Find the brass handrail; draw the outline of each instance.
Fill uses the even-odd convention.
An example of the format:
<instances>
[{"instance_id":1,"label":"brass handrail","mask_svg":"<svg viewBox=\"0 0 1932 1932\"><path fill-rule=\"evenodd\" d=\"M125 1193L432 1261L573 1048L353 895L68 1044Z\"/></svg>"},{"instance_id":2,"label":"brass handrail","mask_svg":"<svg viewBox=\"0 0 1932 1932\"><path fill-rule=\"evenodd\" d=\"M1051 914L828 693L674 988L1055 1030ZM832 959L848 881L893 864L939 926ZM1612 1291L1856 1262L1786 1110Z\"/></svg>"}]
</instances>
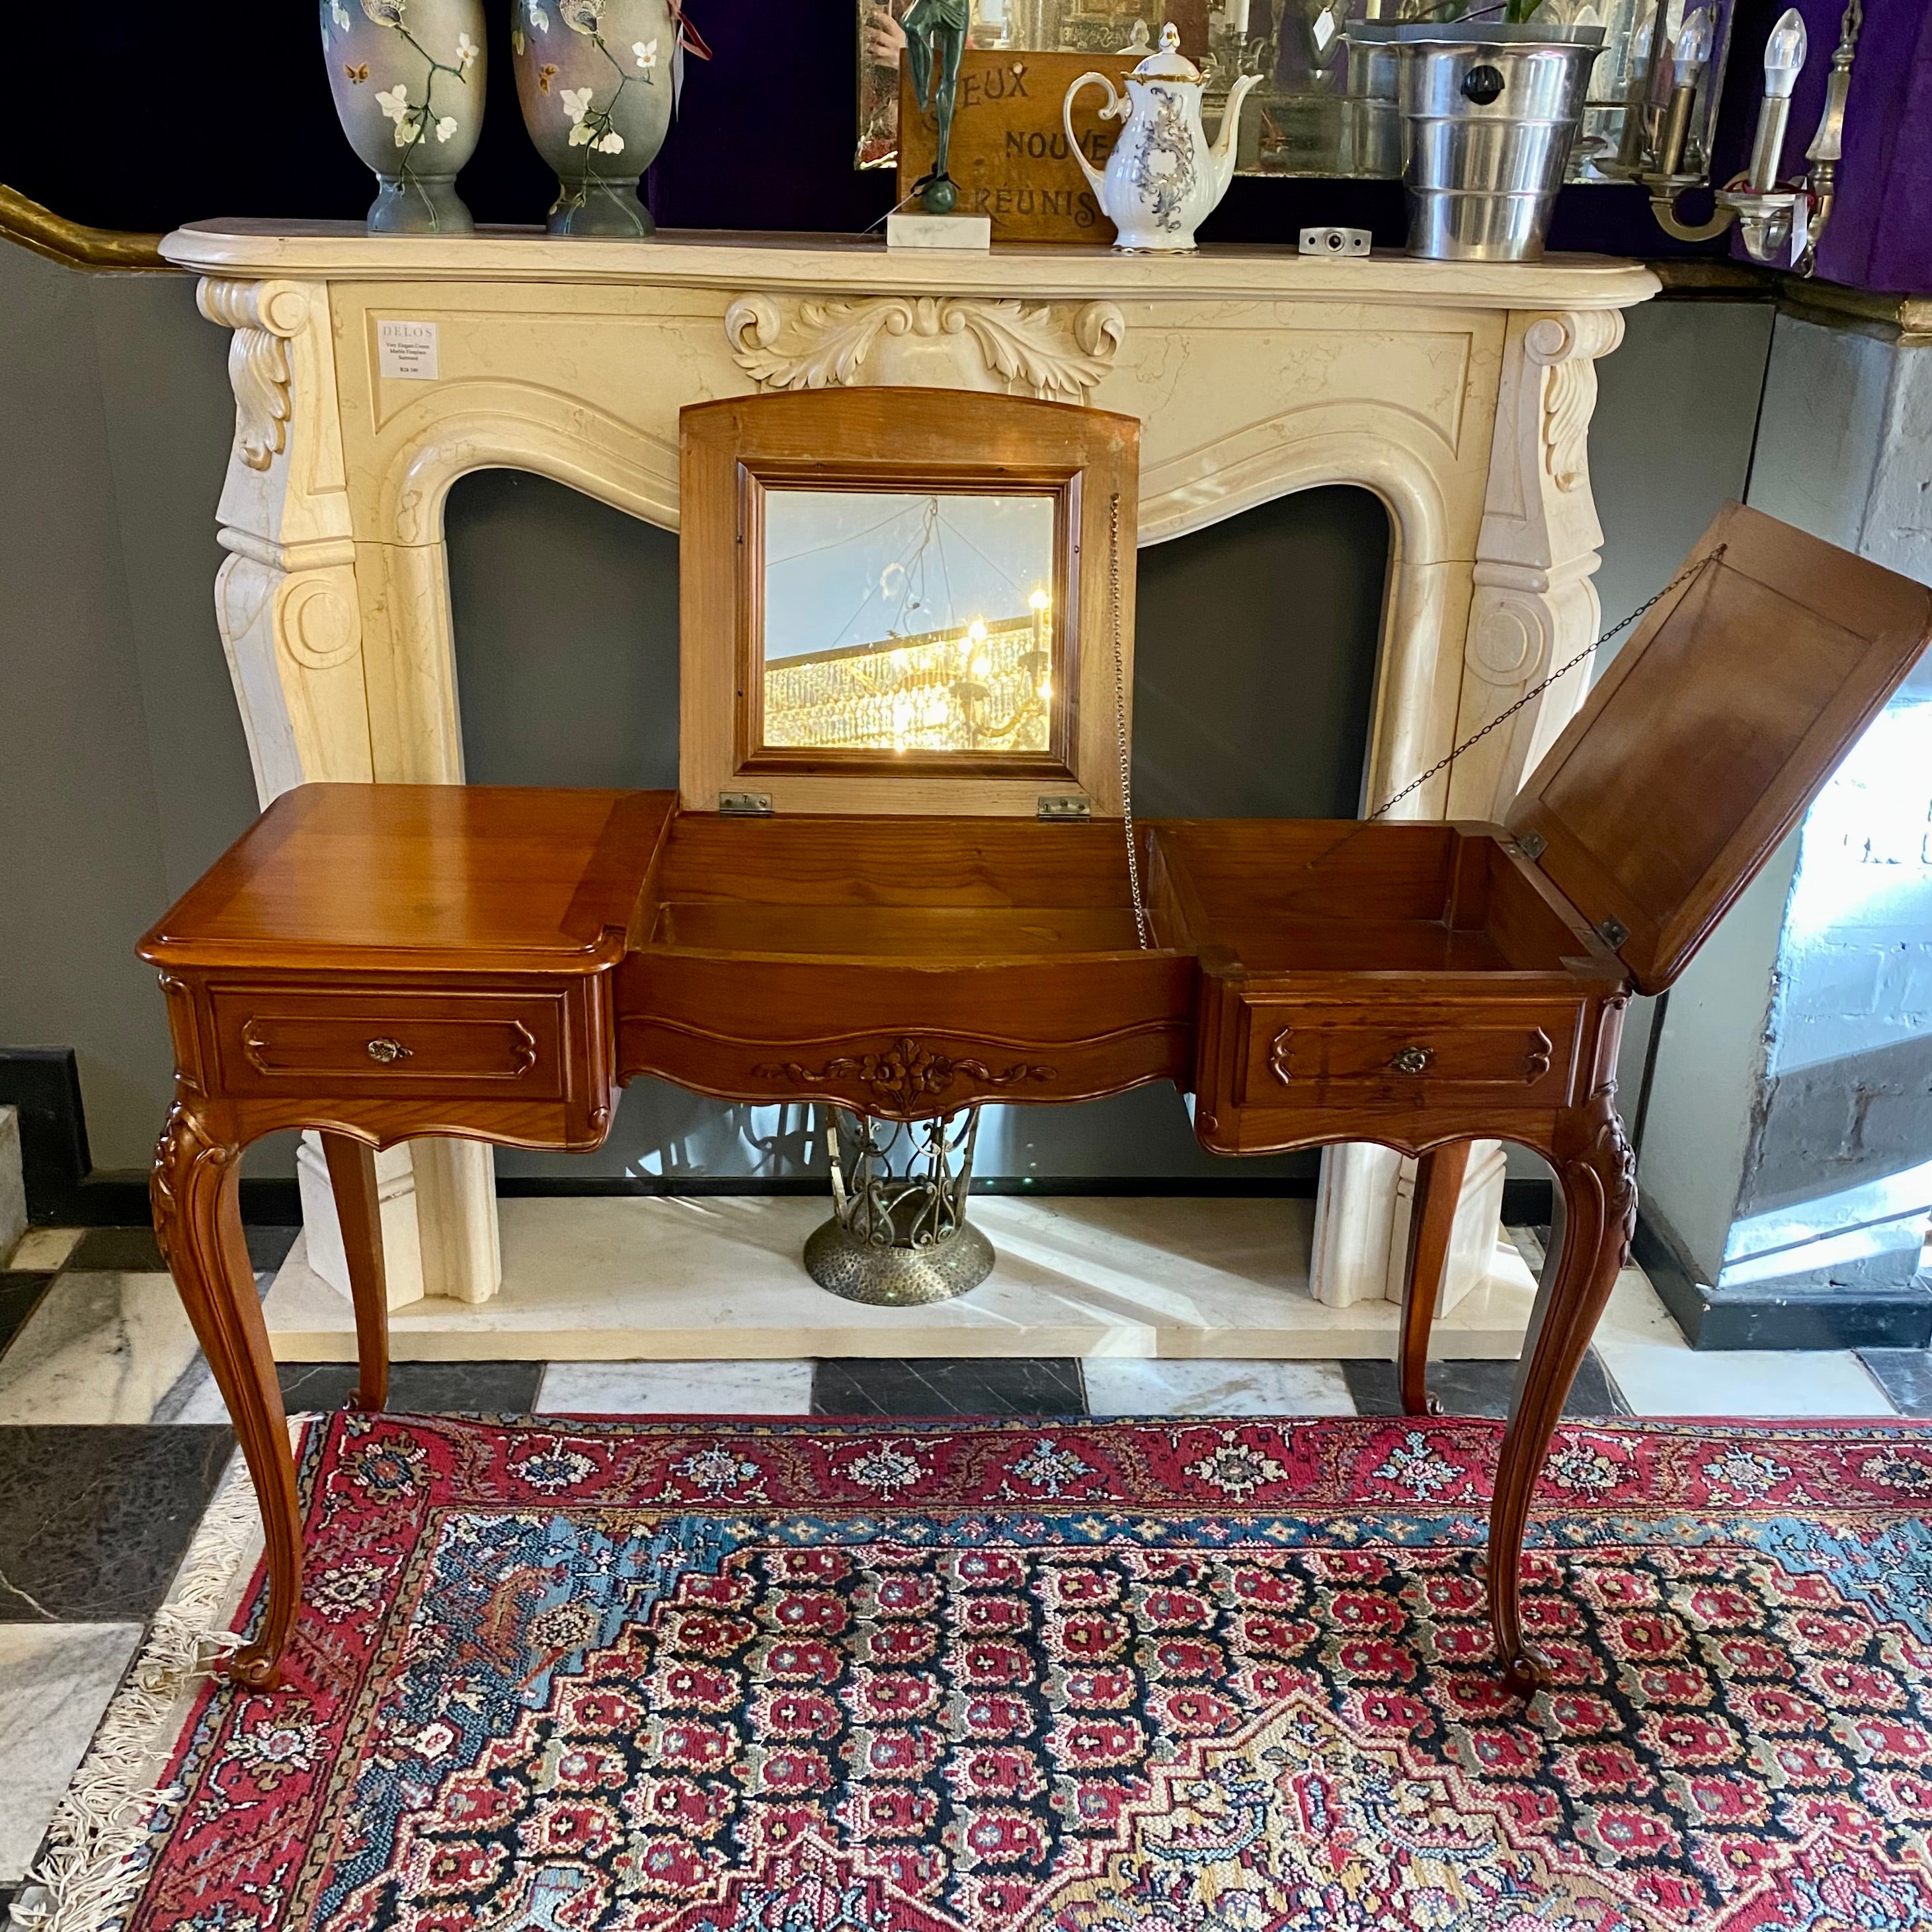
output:
<instances>
[{"instance_id":1,"label":"brass handrail","mask_svg":"<svg viewBox=\"0 0 1932 1932\"><path fill-rule=\"evenodd\" d=\"M160 236L94 228L67 220L12 188L0 184L0 236L66 266L85 268L172 272L159 251Z\"/></svg>"}]
</instances>

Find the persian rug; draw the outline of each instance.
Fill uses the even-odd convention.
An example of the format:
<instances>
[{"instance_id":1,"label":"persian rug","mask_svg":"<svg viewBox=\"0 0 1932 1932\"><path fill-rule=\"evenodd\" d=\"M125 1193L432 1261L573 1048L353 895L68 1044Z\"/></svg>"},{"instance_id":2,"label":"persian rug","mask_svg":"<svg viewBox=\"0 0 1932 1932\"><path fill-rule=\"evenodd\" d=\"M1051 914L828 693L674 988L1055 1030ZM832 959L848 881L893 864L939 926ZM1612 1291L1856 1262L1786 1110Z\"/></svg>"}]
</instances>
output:
<instances>
[{"instance_id":1,"label":"persian rug","mask_svg":"<svg viewBox=\"0 0 1932 1932\"><path fill-rule=\"evenodd\" d=\"M1481 1932L1898 1932L1932 1922L1932 1440L1912 1426L1597 1424L1563 1431L1540 1496L1525 1606L1550 1678L1526 1710L1492 1675L1480 1552L1498 1430L1485 1421L898 1423L468 1420L347 1414L310 1426L301 1456L308 1522L308 1597L280 1694L206 1690L188 1718L114 1924L154 1932L1346 1932L1365 1928Z\"/></svg>"}]
</instances>

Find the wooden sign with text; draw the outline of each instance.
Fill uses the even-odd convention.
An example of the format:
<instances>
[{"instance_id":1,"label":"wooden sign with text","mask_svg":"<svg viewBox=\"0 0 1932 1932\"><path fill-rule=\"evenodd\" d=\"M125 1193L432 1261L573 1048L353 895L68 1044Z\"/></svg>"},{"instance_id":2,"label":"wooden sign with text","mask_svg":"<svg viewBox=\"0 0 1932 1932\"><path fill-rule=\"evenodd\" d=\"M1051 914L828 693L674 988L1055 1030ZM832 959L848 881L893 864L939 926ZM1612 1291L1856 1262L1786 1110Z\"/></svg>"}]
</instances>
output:
<instances>
[{"instance_id":1,"label":"wooden sign with text","mask_svg":"<svg viewBox=\"0 0 1932 1932\"><path fill-rule=\"evenodd\" d=\"M1115 235L1068 146L1062 119L1062 103L1068 87L1084 72L1102 72L1120 88L1121 80L1140 56L968 50L962 58L952 135L950 172L960 191L956 212L989 216L994 240L1112 244ZM914 100L908 64L902 62L898 183L902 200L934 164L937 124ZM1074 105L1074 128L1091 166L1103 167L1118 132L1118 124L1099 117L1108 96L1096 86L1084 90Z\"/></svg>"}]
</instances>

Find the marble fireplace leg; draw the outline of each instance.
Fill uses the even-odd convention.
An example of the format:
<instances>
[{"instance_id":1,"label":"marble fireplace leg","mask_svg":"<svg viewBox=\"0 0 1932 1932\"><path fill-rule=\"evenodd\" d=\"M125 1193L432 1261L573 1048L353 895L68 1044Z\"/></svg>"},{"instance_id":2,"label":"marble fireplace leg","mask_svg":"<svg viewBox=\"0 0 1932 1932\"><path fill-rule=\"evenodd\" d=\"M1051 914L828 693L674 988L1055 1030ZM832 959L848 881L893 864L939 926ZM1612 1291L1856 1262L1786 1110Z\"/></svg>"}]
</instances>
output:
<instances>
[{"instance_id":1,"label":"marble fireplace leg","mask_svg":"<svg viewBox=\"0 0 1932 1932\"><path fill-rule=\"evenodd\" d=\"M1375 746L1372 789L1384 798L1514 705L1536 682L1589 646L1601 626L1593 577L1602 540L1587 470L1587 438L1598 392L1594 362L1623 340L1624 316L1612 310L1511 313L1506 329L1488 482L1460 650L1453 645L1456 614L1444 610L1442 662L1461 664L1453 730L1441 743ZM1352 1144L1324 1154L1311 1284L1316 1298L1333 1306L1402 1295L1413 1164L1384 1148ZM1580 704L1591 677L1588 660L1460 755L1446 777L1396 806L1393 816L1500 820L1522 782ZM1451 1236L1452 1255L1484 1254L1496 1239L1504 1170L1493 1142L1475 1144ZM1451 1263L1444 1306L1473 1286L1466 1269Z\"/></svg>"},{"instance_id":2,"label":"marble fireplace leg","mask_svg":"<svg viewBox=\"0 0 1932 1932\"><path fill-rule=\"evenodd\" d=\"M374 730L369 676L326 286L295 280L208 278L200 284L198 303L206 319L232 332L228 367L236 405L236 434L218 509L218 541L228 554L215 583L216 612L262 804L306 782L460 782L449 734L418 735L400 761ZM500 1282L490 1150L483 1146L421 1141L384 1155L381 1182L384 1254L392 1304L428 1293L474 1302L489 1299ZM303 1196L311 1262L346 1295L350 1292L339 1226L316 1147Z\"/></svg>"},{"instance_id":3,"label":"marble fireplace leg","mask_svg":"<svg viewBox=\"0 0 1932 1932\"><path fill-rule=\"evenodd\" d=\"M1311 1270L1311 1292L1317 1301L1337 1307L1384 1299L1400 1303L1406 1300L1410 1236L1418 1163L1379 1145L1354 1142L1324 1149L1318 1188ZM1471 1142L1469 1156L1457 1186L1457 1203L1434 1312L1444 1314L1486 1282L1498 1231L1506 1164L1496 1142Z\"/></svg>"}]
</instances>

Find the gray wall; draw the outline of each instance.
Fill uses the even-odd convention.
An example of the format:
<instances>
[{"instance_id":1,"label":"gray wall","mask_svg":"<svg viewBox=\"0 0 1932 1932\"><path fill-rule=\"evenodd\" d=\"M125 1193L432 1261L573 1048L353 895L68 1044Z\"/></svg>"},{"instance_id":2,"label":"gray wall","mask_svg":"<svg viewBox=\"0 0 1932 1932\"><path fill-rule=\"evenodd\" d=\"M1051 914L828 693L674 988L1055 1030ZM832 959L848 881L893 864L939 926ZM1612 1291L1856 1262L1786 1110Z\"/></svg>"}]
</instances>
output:
<instances>
[{"instance_id":1,"label":"gray wall","mask_svg":"<svg viewBox=\"0 0 1932 1932\"><path fill-rule=\"evenodd\" d=\"M255 807L248 758L213 620L214 514L232 426L223 334L195 315L191 283L172 276L86 275L0 247L0 1045L76 1047L98 1167L142 1167L167 1102L169 1060L160 1001L130 949L142 929L247 823ZM1144 556L1137 781L1149 812L1351 812L1358 771L1381 511L1354 491L1318 491ZM472 775L532 782L669 784L675 774L675 542L665 535L536 479L493 473L465 481L452 500L450 532L466 750ZM1742 489L1763 370L1770 311L1756 304L1654 304L1632 313L1627 344L1602 365L1592 467L1607 542L1600 583L1606 616L1618 615L1662 584L1721 498ZM1047 1174L1180 1174L1207 1171L1173 1096L1151 1091L1053 1116L1030 1109L989 1132L991 1170ZM656 1163L743 1168L800 1145L796 1122L744 1118L657 1087L628 1096L608 1171ZM586 1163L504 1156L505 1169L591 1172ZM280 1142L252 1158L250 1172L290 1172ZM1344 640L1340 650L1304 650L1315 637Z\"/></svg>"},{"instance_id":2,"label":"gray wall","mask_svg":"<svg viewBox=\"0 0 1932 1932\"><path fill-rule=\"evenodd\" d=\"M1662 588L1691 553L1700 533L1726 501L1743 498L1749 478L1774 314L1769 304L1700 302L1652 302L1629 313L1625 344L1599 365L1599 404L1592 431L1588 460L1605 540L1598 584L1605 627L1623 618ZM1658 1002L1637 997L1628 1008L1618 1077L1622 1108L1634 1127ZM1544 1171L1529 1156L1513 1152L1513 1166L1523 1172ZM1629 632L1602 652L1594 668L1599 676Z\"/></svg>"},{"instance_id":3,"label":"gray wall","mask_svg":"<svg viewBox=\"0 0 1932 1932\"><path fill-rule=\"evenodd\" d=\"M214 618L210 586L219 561L212 517L232 427L222 337L194 313L193 284L176 275L80 274L0 242L0 1045L76 1048L93 1158L98 1168L142 1168L168 1104L171 1065L160 996L132 950L141 932L254 814L254 787Z\"/></svg>"},{"instance_id":4,"label":"gray wall","mask_svg":"<svg viewBox=\"0 0 1932 1932\"><path fill-rule=\"evenodd\" d=\"M1668 994L1639 1165L1639 1181L1648 1215L1663 1218L1708 1282L1717 1280L1737 1203L1738 1179L1750 1132L1752 1108L1762 1090L1766 1021L1782 921L1796 862L1798 837L1794 833L1738 900Z\"/></svg>"}]
</instances>

